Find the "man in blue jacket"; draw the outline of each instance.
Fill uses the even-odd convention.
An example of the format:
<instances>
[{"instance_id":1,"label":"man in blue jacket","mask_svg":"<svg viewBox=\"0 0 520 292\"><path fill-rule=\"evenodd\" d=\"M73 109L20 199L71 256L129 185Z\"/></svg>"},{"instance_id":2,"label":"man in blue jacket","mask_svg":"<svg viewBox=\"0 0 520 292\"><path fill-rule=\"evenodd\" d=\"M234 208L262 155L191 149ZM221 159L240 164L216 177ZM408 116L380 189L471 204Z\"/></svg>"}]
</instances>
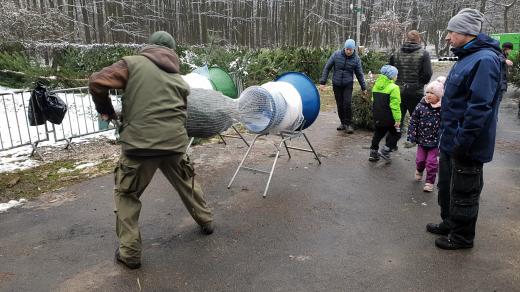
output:
<instances>
[{"instance_id":1,"label":"man in blue jacket","mask_svg":"<svg viewBox=\"0 0 520 292\"><path fill-rule=\"evenodd\" d=\"M361 60L355 51L355 41L351 39L347 39L344 45L344 49L336 51L329 59L325 66L321 77L319 81L320 85L320 90L323 90L327 81L330 70L334 67L332 82L337 108L339 118L341 123L337 130L339 131L344 130L349 134L353 134L353 129L351 125L352 121L352 111L351 107L353 86L354 80L353 76L355 75L360 85L364 95L367 95L367 91L362 68Z\"/></svg>"},{"instance_id":2,"label":"man in blue jacket","mask_svg":"<svg viewBox=\"0 0 520 292\"><path fill-rule=\"evenodd\" d=\"M426 227L428 232L445 236L436 239L435 244L442 249L459 249L472 248L474 243L475 230L479 207L479 199L483 184L483 163L490 162L493 156L499 105L503 93L501 89L503 58L498 42L481 32L483 16L479 11L466 8L450 19L447 27L448 33L446 39L452 47L452 52L459 58L447 77L441 111L441 121L440 162L438 188L438 201L441 208L441 224L430 223Z\"/></svg>"}]
</instances>

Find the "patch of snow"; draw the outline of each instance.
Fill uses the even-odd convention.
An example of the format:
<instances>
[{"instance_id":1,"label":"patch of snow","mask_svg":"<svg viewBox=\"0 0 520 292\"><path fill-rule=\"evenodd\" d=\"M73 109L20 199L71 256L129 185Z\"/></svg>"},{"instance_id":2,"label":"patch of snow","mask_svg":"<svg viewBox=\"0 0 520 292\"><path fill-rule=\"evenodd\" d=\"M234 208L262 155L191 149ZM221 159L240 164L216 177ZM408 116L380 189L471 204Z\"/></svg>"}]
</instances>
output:
<instances>
[{"instance_id":1,"label":"patch of snow","mask_svg":"<svg viewBox=\"0 0 520 292\"><path fill-rule=\"evenodd\" d=\"M86 168L95 166L101 163L99 162L87 162L89 163L84 163L79 165L75 167L75 170L85 169Z\"/></svg>"},{"instance_id":2,"label":"patch of snow","mask_svg":"<svg viewBox=\"0 0 520 292\"><path fill-rule=\"evenodd\" d=\"M18 201L14 200L11 200L7 203L0 203L0 213L4 212L12 208L19 207L28 202L27 201L27 200L23 198Z\"/></svg>"},{"instance_id":3,"label":"patch of snow","mask_svg":"<svg viewBox=\"0 0 520 292\"><path fill-rule=\"evenodd\" d=\"M0 173L26 169L37 166L42 164L42 161L30 156L32 152L32 146L24 146L4 151L0 151ZM76 138L71 141L75 144L82 144L91 142L93 140L103 139L116 140L115 130L110 130ZM67 143L63 142L43 141L39 146L50 147L56 148L56 151L61 151ZM86 166L81 166L80 169L91 166L89 165Z\"/></svg>"},{"instance_id":4,"label":"patch of snow","mask_svg":"<svg viewBox=\"0 0 520 292\"><path fill-rule=\"evenodd\" d=\"M13 89L1 86L0 87L0 94L3 93L11 93L15 90Z\"/></svg>"}]
</instances>

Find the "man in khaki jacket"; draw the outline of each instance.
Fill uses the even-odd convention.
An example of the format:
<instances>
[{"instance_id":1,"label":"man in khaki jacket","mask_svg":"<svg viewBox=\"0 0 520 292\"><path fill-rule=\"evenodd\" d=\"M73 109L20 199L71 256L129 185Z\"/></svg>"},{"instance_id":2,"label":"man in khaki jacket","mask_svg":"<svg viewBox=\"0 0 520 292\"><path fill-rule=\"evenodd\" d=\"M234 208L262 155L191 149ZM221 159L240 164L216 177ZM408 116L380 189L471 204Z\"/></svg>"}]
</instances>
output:
<instances>
[{"instance_id":1,"label":"man in khaki jacket","mask_svg":"<svg viewBox=\"0 0 520 292\"><path fill-rule=\"evenodd\" d=\"M119 247L116 251L116 259L130 269L140 268L142 247L138 222L141 206L140 197L150 182L155 172L159 168L177 191L190 214L200 226L203 234L213 234L212 214L205 201L201 189L194 179L194 170L186 155L188 136L185 128L187 113L187 97L189 93L189 86L180 76L179 58L175 52L175 41L169 33L159 30L150 36L149 45L140 50L138 55L125 57L121 60L91 75L89 82L89 89L97 110L105 120L118 119L108 94L110 89L125 89L122 101L121 125L119 131L122 150L118 164L114 172L115 182L116 232L119 239Z\"/></svg>"}]
</instances>

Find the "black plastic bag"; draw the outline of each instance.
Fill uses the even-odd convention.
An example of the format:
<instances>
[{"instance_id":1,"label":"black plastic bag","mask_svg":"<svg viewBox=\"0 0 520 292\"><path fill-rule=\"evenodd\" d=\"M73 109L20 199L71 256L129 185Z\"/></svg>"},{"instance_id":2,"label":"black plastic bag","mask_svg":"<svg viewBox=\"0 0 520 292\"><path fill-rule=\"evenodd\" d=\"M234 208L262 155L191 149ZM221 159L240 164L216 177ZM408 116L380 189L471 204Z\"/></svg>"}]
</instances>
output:
<instances>
[{"instance_id":1,"label":"black plastic bag","mask_svg":"<svg viewBox=\"0 0 520 292\"><path fill-rule=\"evenodd\" d=\"M45 102L45 95L46 89L38 84L37 87L32 91L28 109L28 114L29 122L31 126L43 125L46 121L41 105Z\"/></svg>"},{"instance_id":2,"label":"black plastic bag","mask_svg":"<svg viewBox=\"0 0 520 292\"><path fill-rule=\"evenodd\" d=\"M31 126L34 126L44 124L46 120L52 123L57 124L61 124L65 115L67 111L67 106L64 101L54 94L48 92L46 88L40 84L37 84L36 88L32 91L31 98L28 110L29 120Z\"/></svg>"},{"instance_id":3,"label":"black plastic bag","mask_svg":"<svg viewBox=\"0 0 520 292\"><path fill-rule=\"evenodd\" d=\"M59 97L52 93L46 93L46 100L45 105L43 109L43 112L47 120L55 124L61 124L67 111L67 106L65 102Z\"/></svg>"}]
</instances>

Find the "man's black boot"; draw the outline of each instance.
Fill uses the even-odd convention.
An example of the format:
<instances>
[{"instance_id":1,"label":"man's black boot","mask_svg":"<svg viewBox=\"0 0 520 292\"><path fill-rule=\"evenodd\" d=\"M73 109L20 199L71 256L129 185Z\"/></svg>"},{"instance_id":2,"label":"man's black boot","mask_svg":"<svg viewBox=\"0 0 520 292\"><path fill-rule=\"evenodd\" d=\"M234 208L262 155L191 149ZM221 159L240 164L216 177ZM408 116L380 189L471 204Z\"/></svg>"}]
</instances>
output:
<instances>
[{"instance_id":1,"label":"man's black boot","mask_svg":"<svg viewBox=\"0 0 520 292\"><path fill-rule=\"evenodd\" d=\"M208 222L201 225L200 224L201 232L206 235L210 235L214 232L214 228L212 222Z\"/></svg>"},{"instance_id":2,"label":"man's black boot","mask_svg":"<svg viewBox=\"0 0 520 292\"><path fill-rule=\"evenodd\" d=\"M453 241L447 237L440 237L435 240L435 245L439 248L446 250L450 250L465 249L473 248L473 244L466 244L458 243Z\"/></svg>"},{"instance_id":3,"label":"man's black boot","mask_svg":"<svg viewBox=\"0 0 520 292\"><path fill-rule=\"evenodd\" d=\"M140 261L132 261L126 260L121 257L119 252L119 248L117 248L115 253L115 257L116 261L122 264L128 268L131 269L136 269L140 268L141 264Z\"/></svg>"},{"instance_id":4,"label":"man's black boot","mask_svg":"<svg viewBox=\"0 0 520 292\"><path fill-rule=\"evenodd\" d=\"M340 131L345 130L345 126L346 125L342 124L336 128L338 129L336 130Z\"/></svg>"},{"instance_id":5,"label":"man's black boot","mask_svg":"<svg viewBox=\"0 0 520 292\"><path fill-rule=\"evenodd\" d=\"M431 233L441 235L448 235L450 231L450 229L446 227L446 226L442 224L428 223L426 226L426 230Z\"/></svg>"}]
</instances>

